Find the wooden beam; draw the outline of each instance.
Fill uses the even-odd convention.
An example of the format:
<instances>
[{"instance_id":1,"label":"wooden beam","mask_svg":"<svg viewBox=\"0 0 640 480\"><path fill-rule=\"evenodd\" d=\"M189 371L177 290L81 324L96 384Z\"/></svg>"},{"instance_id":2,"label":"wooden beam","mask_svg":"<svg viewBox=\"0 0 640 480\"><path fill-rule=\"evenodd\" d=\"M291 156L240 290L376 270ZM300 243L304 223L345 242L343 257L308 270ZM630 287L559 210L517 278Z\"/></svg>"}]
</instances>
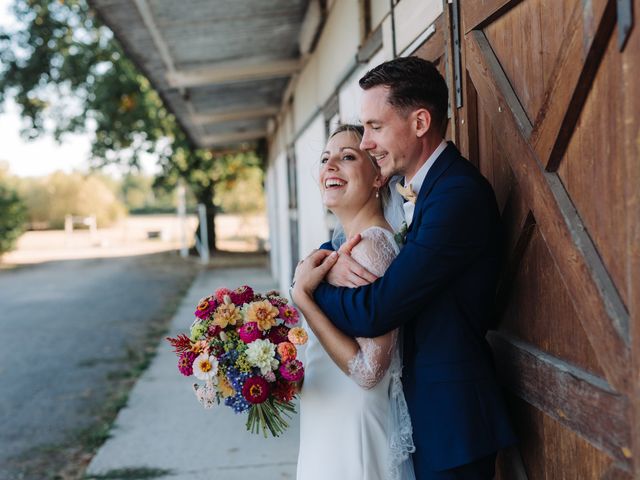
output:
<instances>
[{"instance_id":1,"label":"wooden beam","mask_svg":"<svg viewBox=\"0 0 640 480\"><path fill-rule=\"evenodd\" d=\"M279 112L279 106L266 106L266 107L229 110L215 110L207 112L196 113L191 116L191 122L196 125L204 125L221 123L229 121L254 119L259 118L274 116Z\"/></svg>"},{"instance_id":2,"label":"wooden beam","mask_svg":"<svg viewBox=\"0 0 640 480\"><path fill-rule=\"evenodd\" d=\"M548 354L512 336L497 332L490 332L488 338L496 357L496 363L502 383L517 396L540 410L585 439L595 447L609 454L628 469L630 468L630 459L626 454L630 449L631 426L629 422L629 402L625 396L615 391L602 379L563 360Z\"/></svg>"},{"instance_id":3,"label":"wooden beam","mask_svg":"<svg viewBox=\"0 0 640 480\"><path fill-rule=\"evenodd\" d=\"M496 132L500 132L497 138L505 152L523 195L532 211L572 300L575 309L609 382L620 391L628 391L627 386L630 381L628 370L629 359L628 314L618 307L617 291L608 289L607 285L612 283L598 256L590 254L595 250L565 192L558 198L563 189L562 184L553 180L554 174L545 174L526 138L526 117L508 80L483 33L475 30L467 36L467 68L478 93L478 97Z\"/></svg>"},{"instance_id":4,"label":"wooden beam","mask_svg":"<svg viewBox=\"0 0 640 480\"><path fill-rule=\"evenodd\" d=\"M240 132L233 132L207 135L200 138L200 143L203 148L240 142L260 139L267 136L267 131L266 130L256 130Z\"/></svg>"},{"instance_id":5,"label":"wooden beam","mask_svg":"<svg viewBox=\"0 0 640 480\"><path fill-rule=\"evenodd\" d=\"M535 121L530 141L534 146L537 156L549 172L556 170L572 136L581 110L589 92L608 41L615 24L615 3L610 0L592 0L588 2L576 2L567 30L571 32L565 38L551 75L550 86L546 91L542 106Z\"/></svg>"},{"instance_id":6,"label":"wooden beam","mask_svg":"<svg viewBox=\"0 0 640 480\"><path fill-rule=\"evenodd\" d=\"M462 8L463 16L462 21L465 34L472 30L480 29L489 24L523 0L472 0L474 1L464 2L464 8Z\"/></svg>"},{"instance_id":7,"label":"wooden beam","mask_svg":"<svg viewBox=\"0 0 640 480\"><path fill-rule=\"evenodd\" d=\"M298 59L286 59L284 60L276 60L265 63L256 63L249 60L222 62L204 67L188 70L177 70L173 72L168 72L166 76L170 86L176 88L184 88L239 81L257 80L269 78L287 77L301 70L302 62Z\"/></svg>"},{"instance_id":8,"label":"wooden beam","mask_svg":"<svg viewBox=\"0 0 640 480\"><path fill-rule=\"evenodd\" d=\"M146 0L134 0L135 5L142 18L163 61L168 72L172 72L175 71L174 62L167 44L157 26L151 10Z\"/></svg>"}]
</instances>

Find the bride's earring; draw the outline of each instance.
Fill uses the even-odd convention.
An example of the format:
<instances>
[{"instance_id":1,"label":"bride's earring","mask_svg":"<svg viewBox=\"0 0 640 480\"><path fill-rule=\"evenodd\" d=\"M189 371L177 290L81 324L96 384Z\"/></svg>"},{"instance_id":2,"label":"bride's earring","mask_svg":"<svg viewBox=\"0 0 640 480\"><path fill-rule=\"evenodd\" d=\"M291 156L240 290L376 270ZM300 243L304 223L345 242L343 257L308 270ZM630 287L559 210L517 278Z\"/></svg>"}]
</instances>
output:
<instances>
[{"instance_id":1,"label":"bride's earring","mask_svg":"<svg viewBox=\"0 0 640 480\"><path fill-rule=\"evenodd\" d=\"M375 197L378 198L379 198L379 189L376 189L376 192Z\"/></svg>"}]
</instances>

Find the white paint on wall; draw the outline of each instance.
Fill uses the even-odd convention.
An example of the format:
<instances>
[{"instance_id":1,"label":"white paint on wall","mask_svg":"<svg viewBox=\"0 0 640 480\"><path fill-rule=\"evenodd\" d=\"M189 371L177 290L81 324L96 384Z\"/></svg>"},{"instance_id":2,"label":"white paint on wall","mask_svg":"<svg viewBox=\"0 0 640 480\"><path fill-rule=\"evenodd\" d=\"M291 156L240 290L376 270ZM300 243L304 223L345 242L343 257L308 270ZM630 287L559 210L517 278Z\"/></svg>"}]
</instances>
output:
<instances>
[{"instance_id":1,"label":"white paint on wall","mask_svg":"<svg viewBox=\"0 0 640 480\"><path fill-rule=\"evenodd\" d=\"M305 258L310 252L328 239L328 230L325 223L325 210L322 204L318 183L319 159L325 144L325 125L323 116L318 114L304 132L300 135L295 144L295 150L298 187L298 220L299 242L299 258Z\"/></svg>"},{"instance_id":2,"label":"white paint on wall","mask_svg":"<svg viewBox=\"0 0 640 480\"><path fill-rule=\"evenodd\" d=\"M276 158L274 165L274 175L278 198L277 212L276 215L277 229L271 231L271 235L277 235L278 238L277 243L278 245L276 257L278 276L277 278L281 292L287 292L292 277L290 232L289 221L287 172L286 157L286 152L282 150Z\"/></svg>"},{"instance_id":3,"label":"white paint on wall","mask_svg":"<svg viewBox=\"0 0 640 480\"><path fill-rule=\"evenodd\" d=\"M394 11L395 21L396 47L396 53L398 54L404 50L425 30L434 22L443 11L442 0L401 0L396 6Z\"/></svg>"}]
</instances>

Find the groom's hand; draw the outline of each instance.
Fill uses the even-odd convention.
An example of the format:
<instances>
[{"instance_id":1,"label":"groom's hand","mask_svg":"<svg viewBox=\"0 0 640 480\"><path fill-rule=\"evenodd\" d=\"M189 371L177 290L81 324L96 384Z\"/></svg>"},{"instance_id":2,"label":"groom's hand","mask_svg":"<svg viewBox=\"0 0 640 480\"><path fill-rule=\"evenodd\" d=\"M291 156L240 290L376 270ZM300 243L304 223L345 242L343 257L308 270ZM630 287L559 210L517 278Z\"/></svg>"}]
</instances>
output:
<instances>
[{"instance_id":1,"label":"groom's hand","mask_svg":"<svg viewBox=\"0 0 640 480\"><path fill-rule=\"evenodd\" d=\"M325 280L332 285L340 287L345 287L354 288L372 283L377 277L362 266L351 257L351 250L361 241L361 235L358 234L351 238L340 247L339 251L339 258L327 274Z\"/></svg>"}]
</instances>

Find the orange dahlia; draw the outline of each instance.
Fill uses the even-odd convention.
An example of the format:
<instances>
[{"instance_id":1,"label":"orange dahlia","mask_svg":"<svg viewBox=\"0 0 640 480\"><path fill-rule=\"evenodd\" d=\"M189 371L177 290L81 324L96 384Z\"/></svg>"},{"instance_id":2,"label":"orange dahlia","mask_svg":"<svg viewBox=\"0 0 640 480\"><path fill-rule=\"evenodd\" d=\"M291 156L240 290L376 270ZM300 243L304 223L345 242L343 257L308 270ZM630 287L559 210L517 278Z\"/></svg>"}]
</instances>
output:
<instances>
[{"instance_id":1,"label":"orange dahlia","mask_svg":"<svg viewBox=\"0 0 640 480\"><path fill-rule=\"evenodd\" d=\"M256 322L260 331L268 330L276 324L276 319L279 313L278 309L272 305L269 301L263 300L264 301L253 302L248 306L246 314L247 316L247 322Z\"/></svg>"}]
</instances>

